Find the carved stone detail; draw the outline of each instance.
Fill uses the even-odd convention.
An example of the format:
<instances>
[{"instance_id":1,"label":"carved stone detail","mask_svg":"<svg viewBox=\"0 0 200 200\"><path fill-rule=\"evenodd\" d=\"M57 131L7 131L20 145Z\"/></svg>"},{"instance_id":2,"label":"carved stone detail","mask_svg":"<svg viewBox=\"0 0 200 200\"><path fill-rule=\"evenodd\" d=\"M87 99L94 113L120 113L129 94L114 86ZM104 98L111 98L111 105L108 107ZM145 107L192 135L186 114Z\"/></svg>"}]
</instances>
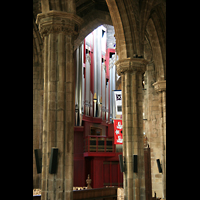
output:
<instances>
[{"instance_id":1,"label":"carved stone detail","mask_svg":"<svg viewBox=\"0 0 200 200\"><path fill-rule=\"evenodd\" d=\"M153 85L156 92L166 91L166 80L161 80L163 81L158 81L153 84L151 85Z\"/></svg>"},{"instance_id":2,"label":"carved stone detail","mask_svg":"<svg viewBox=\"0 0 200 200\"><path fill-rule=\"evenodd\" d=\"M146 66L148 63L148 61L142 58L128 58L126 59L122 59L118 60L115 64L117 67L117 72L119 76L125 72L127 71L130 72L134 71L143 72L141 73L145 72L146 68Z\"/></svg>"},{"instance_id":3,"label":"carved stone detail","mask_svg":"<svg viewBox=\"0 0 200 200\"><path fill-rule=\"evenodd\" d=\"M83 21L83 19L76 15L72 13L69 13L61 11L56 11L52 10L51 12L38 14L37 17L36 23L38 24L40 33L42 37L43 37L51 33L58 33L62 32L67 35L71 34L76 35L77 35L79 30L80 30L80 26Z\"/></svg>"}]
</instances>

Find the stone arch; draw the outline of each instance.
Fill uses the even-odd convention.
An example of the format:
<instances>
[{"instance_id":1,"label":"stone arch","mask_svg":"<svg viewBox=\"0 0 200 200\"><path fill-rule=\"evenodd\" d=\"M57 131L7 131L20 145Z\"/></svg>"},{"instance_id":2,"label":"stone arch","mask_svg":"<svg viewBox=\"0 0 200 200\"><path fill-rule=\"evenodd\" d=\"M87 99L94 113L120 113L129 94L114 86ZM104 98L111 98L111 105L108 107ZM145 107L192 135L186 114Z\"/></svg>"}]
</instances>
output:
<instances>
[{"instance_id":1,"label":"stone arch","mask_svg":"<svg viewBox=\"0 0 200 200\"><path fill-rule=\"evenodd\" d=\"M157 35L157 36L159 43L161 51L161 54L163 61L164 79L166 80L166 21L165 17L166 15L165 10L166 12L165 4L158 4L152 11L151 16L150 18L152 19Z\"/></svg>"},{"instance_id":2,"label":"stone arch","mask_svg":"<svg viewBox=\"0 0 200 200\"><path fill-rule=\"evenodd\" d=\"M83 18L84 22L81 26L79 35L78 36L75 40L74 43L74 50L76 49L79 44L83 41L86 36L99 26L103 24L113 25L111 19L110 15L109 14L102 11L94 10L93 10L89 13Z\"/></svg>"},{"instance_id":3,"label":"stone arch","mask_svg":"<svg viewBox=\"0 0 200 200\"><path fill-rule=\"evenodd\" d=\"M149 33L145 35L148 36L148 39L151 45L153 57L153 61L155 66L155 73L156 81L163 80L165 79L164 67L162 54L159 40L155 27L155 26L152 19L150 18L147 24L146 29L147 33Z\"/></svg>"},{"instance_id":4,"label":"stone arch","mask_svg":"<svg viewBox=\"0 0 200 200\"><path fill-rule=\"evenodd\" d=\"M36 24L34 18L33 19L33 62L36 63L42 63L42 45L43 45L41 37L38 31L37 25Z\"/></svg>"},{"instance_id":5,"label":"stone arch","mask_svg":"<svg viewBox=\"0 0 200 200\"><path fill-rule=\"evenodd\" d=\"M119 59L122 59L127 58L127 54L126 41L124 31L123 25L120 13L119 14L119 10L115 0L106 0L107 4L110 14L113 24L115 31L116 45L116 49Z\"/></svg>"}]
</instances>

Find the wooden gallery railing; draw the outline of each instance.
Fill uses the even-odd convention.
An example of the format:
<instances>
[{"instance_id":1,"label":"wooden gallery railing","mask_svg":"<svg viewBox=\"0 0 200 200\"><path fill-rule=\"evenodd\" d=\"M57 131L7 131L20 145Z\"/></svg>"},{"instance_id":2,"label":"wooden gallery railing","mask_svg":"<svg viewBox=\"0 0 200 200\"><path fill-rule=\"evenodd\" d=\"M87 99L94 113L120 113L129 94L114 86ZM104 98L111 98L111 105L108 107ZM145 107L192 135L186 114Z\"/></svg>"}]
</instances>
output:
<instances>
[{"instance_id":1,"label":"wooden gallery railing","mask_svg":"<svg viewBox=\"0 0 200 200\"><path fill-rule=\"evenodd\" d=\"M112 137L99 136L95 136L89 135L90 136L86 136L84 140L84 152L115 152L114 138Z\"/></svg>"},{"instance_id":2,"label":"wooden gallery railing","mask_svg":"<svg viewBox=\"0 0 200 200\"><path fill-rule=\"evenodd\" d=\"M107 188L100 188L94 189L78 190L74 190L73 193L73 200L97 200L95 199L102 200L117 200L117 187L111 187ZM39 200L41 199L41 195L36 195L38 196L33 196L33 200Z\"/></svg>"}]
</instances>

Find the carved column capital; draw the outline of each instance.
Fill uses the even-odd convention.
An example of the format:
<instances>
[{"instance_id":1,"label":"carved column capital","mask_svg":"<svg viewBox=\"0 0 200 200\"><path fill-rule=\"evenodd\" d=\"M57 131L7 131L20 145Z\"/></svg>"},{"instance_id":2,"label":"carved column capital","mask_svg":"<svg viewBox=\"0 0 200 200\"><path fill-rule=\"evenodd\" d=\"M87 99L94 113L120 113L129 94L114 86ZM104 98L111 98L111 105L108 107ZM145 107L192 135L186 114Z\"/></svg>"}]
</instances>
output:
<instances>
[{"instance_id":1,"label":"carved column capital","mask_svg":"<svg viewBox=\"0 0 200 200\"><path fill-rule=\"evenodd\" d=\"M158 92L166 91L166 80L161 80L163 81L158 81L153 84L155 91Z\"/></svg>"},{"instance_id":2,"label":"carved column capital","mask_svg":"<svg viewBox=\"0 0 200 200\"><path fill-rule=\"evenodd\" d=\"M119 76L125 72L130 72L134 71L143 72L141 73L145 72L146 68L146 66L148 63L148 61L142 58L125 58L127 59L122 59L118 60L115 64L117 68L117 72Z\"/></svg>"},{"instance_id":3,"label":"carved column capital","mask_svg":"<svg viewBox=\"0 0 200 200\"><path fill-rule=\"evenodd\" d=\"M57 33L64 32L64 34L68 35L70 34L77 35L80 29L80 25L83 23L83 19L76 15L76 14L59 11L52 10L46 13L42 13L37 15L36 23L38 24L40 33L42 37L51 33Z\"/></svg>"}]
</instances>

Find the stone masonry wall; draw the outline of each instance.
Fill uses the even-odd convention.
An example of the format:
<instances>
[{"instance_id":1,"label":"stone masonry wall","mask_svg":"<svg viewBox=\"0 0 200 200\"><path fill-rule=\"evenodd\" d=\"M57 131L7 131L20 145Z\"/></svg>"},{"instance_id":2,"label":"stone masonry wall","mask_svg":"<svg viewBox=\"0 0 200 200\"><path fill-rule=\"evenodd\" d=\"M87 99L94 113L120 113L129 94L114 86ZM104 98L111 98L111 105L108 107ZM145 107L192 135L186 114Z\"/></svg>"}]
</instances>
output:
<instances>
[{"instance_id":1,"label":"stone masonry wall","mask_svg":"<svg viewBox=\"0 0 200 200\"><path fill-rule=\"evenodd\" d=\"M38 149L39 147L41 150L42 140L42 129L43 131L42 124L42 114L43 110L42 108L43 104L42 100L43 84L43 80L42 76L41 65L37 63L34 63L33 66L33 188L39 188L41 187L40 182L40 174L37 174L35 159L34 149Z\"/></svg>"},{"instance_id":2,"label":"stone masonry wall","mask_svg":"<svg viewBox=\"0 0 200 200\"><path fill-rule=\"evenodd\" d=\"M150 63L147 67L147 69L145 73L145 79L144 77L145 82L144 99L144 117L142 117L147 119L148 120L144 120L145 125L145 129L144 131L147 137L147 143L148 143L151 150L151 167L152 189L152 194L153 196L155 191L156 192L156 196L162 198L163 191L162 190L163 186L162 185L162 173L159 173L157 165L156 159L158 159L162 160L162 152L163 144L162 137L161 122L162 124L160 113L160 102L159 95L155 90L153 85L152 84L156 82L155 79L155 72L154 68L155 68L153 63Z\"/></svg>"}]
</instances>

